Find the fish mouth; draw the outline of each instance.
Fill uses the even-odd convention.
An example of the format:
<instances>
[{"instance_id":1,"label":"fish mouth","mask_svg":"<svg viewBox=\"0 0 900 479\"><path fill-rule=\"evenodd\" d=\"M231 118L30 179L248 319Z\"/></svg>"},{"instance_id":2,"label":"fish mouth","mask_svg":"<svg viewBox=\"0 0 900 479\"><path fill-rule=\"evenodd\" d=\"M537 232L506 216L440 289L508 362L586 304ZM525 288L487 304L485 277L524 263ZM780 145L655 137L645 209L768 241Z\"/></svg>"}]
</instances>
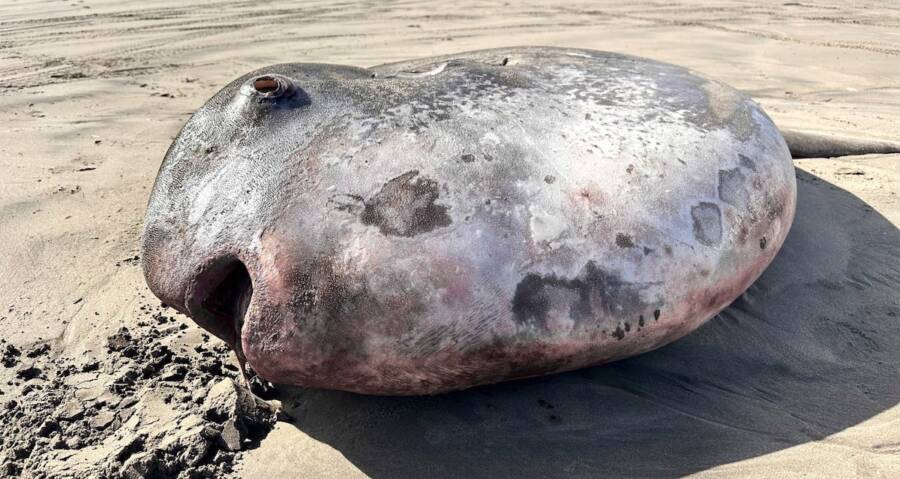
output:
<instances>
[{"instance_id":1,"label":"fish mouth","mask_svg":"<svg viewBox=\"0 0 900 479\"><path fill-rule=\"evenodd\" d=\"M243 262L234 257L222 257L211 262L197 274L186 295L186 308L189 314L198 325L224 341L241 357L241 335L244 322L253 294L253 283L249 272Z\"/></svg>"}]
</instances>

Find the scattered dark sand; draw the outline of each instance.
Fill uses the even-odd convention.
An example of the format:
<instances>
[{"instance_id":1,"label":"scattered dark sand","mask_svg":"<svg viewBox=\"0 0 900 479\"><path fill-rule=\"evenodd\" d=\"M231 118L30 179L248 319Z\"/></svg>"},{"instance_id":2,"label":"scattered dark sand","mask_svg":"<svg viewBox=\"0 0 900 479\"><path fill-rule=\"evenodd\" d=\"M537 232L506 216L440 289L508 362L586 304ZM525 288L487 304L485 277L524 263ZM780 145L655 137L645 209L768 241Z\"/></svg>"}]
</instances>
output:
<instances>
[{"instance_id":1,"label":"scattered dark sand","mask_svg":"<svg viewBox=\"0 0 900 479\"><path fill-rule=\"evenodd\" d=\"M26 470L32 478L60 477L59 472L47 468L49 456L65 451L93 450L96 461L90 468L101 477L120 478L207 478L232 477L235 463L247 449L256 447L275 422L275 408L252 394L246 387L225 346L205 335L203 342L185 351L174 352L166 343L189 326L161 311L151 313L133 329L123 327L106 339L106 353L101 360L70 361L55 359L49 343L43 343L23 352L0 339L3 367L15 369L16 380L10 380L6 387L20 388L20 394L0 406L0 424L4 424L4 433L0 438L1 477L20 477ZM162 434L143 434L130 427L144 420L151 408L141 403L141 397L152 390L175 411L173 422L180 427ZM111 378L102 390L80 395L79 385L104 377ZM254 383L263 391L271 387L254 377Z\"/></svg>"}]
</instances>

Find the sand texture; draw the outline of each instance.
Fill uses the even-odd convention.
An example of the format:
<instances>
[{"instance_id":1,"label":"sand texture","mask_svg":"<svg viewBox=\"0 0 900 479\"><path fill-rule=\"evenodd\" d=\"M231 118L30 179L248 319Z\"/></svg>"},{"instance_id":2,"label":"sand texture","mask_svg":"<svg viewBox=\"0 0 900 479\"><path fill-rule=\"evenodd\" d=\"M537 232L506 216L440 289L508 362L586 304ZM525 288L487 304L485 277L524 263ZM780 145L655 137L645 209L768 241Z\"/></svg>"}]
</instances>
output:
<instances>
[{"instance_id":1,"label":"sand texture","mask_svg":"<svg viewBox=\"0 0 900 479\"><path fill-rule=\"evenodd\" d=\"M279 62L326 62L363 66L474 49L519 45L554 45L613 51L679 64L735 86L757 100L781 128L900 141L900 5L889 2L660 2L346 2L40 1L0 1L0 477L163 477L378 477L753 477L896 478L900 469L900 154L797 160L798 206L794 227L774 263L744 295L700 330L661 350L606 366L435 397L389 398L286 388L260 392L282 406L271 431L271 414L229 384L239 374L228 352L185 317L161 306L144 284L137 250L146 200L166 148L190 114L230 80L252 69Z\"/></svg>"}]
</instances>

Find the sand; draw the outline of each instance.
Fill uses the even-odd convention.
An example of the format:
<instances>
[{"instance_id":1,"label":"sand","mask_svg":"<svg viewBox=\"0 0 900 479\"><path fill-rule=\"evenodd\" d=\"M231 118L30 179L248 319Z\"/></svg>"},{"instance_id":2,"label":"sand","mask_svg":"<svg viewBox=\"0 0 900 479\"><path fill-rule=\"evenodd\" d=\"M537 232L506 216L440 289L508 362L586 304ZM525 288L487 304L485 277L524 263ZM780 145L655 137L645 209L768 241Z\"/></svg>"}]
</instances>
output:
<instances>
[{"instance_id":1,"label":"sand","mask_svg":"<svg viewBox=\"0 0 900 479\"><path fill-rule=\"evenodd\" d=\"M122 360L106 339L125 325L136 334L179 325L154 341L197 361L197 345L215 346L188 319L161 308L143 283L138 257L140 225L153 178L168 145L188 116L225 83L251 69L279 62L331 62L362 66L479 48L536 44L593 48L637 55L683 65L739 88L759 102L780 127L896 141L900 122L900 7L877 2L762 2L708 1L674 4L650 2L394 2L390 3L262 2L0 1L0 338L23 353L15 367L0 367L0 405L53 391L68 398L108 389ZM721 315L692 335L658 351L603 367L430 398L381 398L322 391L278 390L284 413L262 442L234 458L234 475L241 477L834 477L899 477L900 463L900 154L798 160L798 217L783 250L760 280ZM193 427L200 401L164 401L166 395L187 392L156 377L134 383L136 404L113 407L101 402L86 420L113 414L117 430L92 435L79 447L51 448L32 459L0 458L4 464L25 464L24 476L101 477L100 463L135 435L177 436ZM17 378L27 360L43 371L36 378ZM50 348L31 359L25 355L44 343ZM171 315L165 326L148 319L157 314ZM73 376L57 375L66 364L79 369ZM94 360L102 366L97 371L80 372ZM0 423L0 435L9 436L12 426Z\"/></svg>"}]
</instances>

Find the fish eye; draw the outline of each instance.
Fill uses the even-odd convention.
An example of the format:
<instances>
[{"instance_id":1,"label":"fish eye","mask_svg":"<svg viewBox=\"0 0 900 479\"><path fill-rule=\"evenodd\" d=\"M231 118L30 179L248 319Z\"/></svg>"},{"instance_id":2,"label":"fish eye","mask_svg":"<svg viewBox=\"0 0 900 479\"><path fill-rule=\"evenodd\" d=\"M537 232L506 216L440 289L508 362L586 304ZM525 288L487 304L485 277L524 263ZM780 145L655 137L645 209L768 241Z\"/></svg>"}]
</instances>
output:
<instances>
[{"instance_id":1,"label":"fish eye","mask_svg":"<svg viewBox=\"0 0 900 479\"><path fill-rule=\"evenodd\" d=\"M261 94L267 95L276 92L280 86L278 81L274 76L265 75L255 79L252 84L255 91Z\"/></svg>"},{"instance_id":2,"label":"fish eye","mask_svg":"<svg viewBox=\"0 0 900 479\"><path fill-rule=\"evenodd\" d=\"M258 106L267 105L271 108L281 109L299 107L310 103L309 97L289 76L273 73L263 73L248 80L240 86L240 94L253 98Z\"/></svg>"},{"instance_id":3,"label":"fish eye","mask_svg":"<svg viewBox=\"0 0 900 479\"><path fill-rule=\"evenodd\" d=\"M271 100L280 99L284 97L290 97L299 91L299 90L291 79L285 76L277 74L263 74L253 79L243 87L261 99Z\"/></svg>"}]
</instances>

